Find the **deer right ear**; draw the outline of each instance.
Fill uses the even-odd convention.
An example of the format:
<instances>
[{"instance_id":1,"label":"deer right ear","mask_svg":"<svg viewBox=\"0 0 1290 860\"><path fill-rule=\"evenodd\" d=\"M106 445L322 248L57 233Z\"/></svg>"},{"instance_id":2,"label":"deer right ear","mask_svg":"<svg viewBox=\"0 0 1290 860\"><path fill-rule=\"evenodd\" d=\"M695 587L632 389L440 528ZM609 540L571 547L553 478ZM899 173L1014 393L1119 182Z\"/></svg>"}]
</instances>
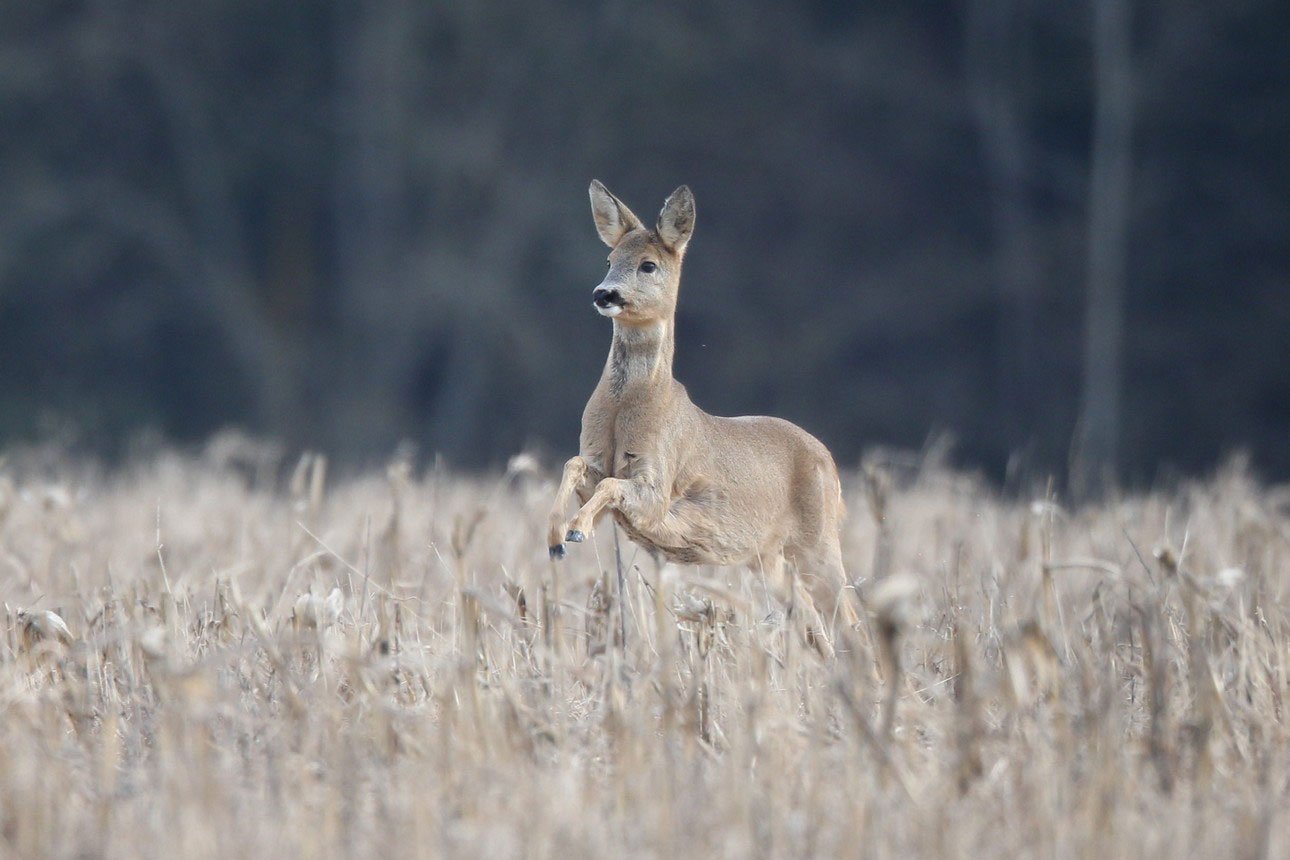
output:
<instances>
[{"instance_id":1,"label":"deer right ear","mask_svg":"<svg viewBox=\"0 0 1290 860\"><path fill-rule=\"evenodd\" d=\"M599 181L593 179L590 185L589 192L593 217L597 231L602 240L611 248L615 247L627 233L642 227L640 220Z\"/></svg>"}]
</instances>

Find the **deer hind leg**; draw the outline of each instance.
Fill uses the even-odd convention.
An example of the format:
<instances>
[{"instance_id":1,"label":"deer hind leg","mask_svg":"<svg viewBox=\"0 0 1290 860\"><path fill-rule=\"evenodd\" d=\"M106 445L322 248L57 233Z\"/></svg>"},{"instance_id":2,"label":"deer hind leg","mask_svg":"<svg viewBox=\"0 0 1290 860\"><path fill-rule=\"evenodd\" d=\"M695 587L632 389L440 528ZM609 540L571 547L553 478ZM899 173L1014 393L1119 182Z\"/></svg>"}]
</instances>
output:
<instances>
[{"instance_id":1,"label":"deer hind leg","mask_svg":"<svg viewBox=\"0 0 1290 860\"><path fill-rule=\"evenodd\" d=\"M550 557L554 559L564 558L565 552L563 542L566 530L564 514L571 500L576 494L580 497L590 490L590 486L595 482L592 468L584 457L576 456L567 461L564 468L560 485L554 502L549 521L548 544Z\"/></svg>"},{"instance_id":2,"label":"deer hind leg","mask_svg":"<svg viewBox=\"0 0 1290 860\"><path fill-rule=\"evenodd\" d=\"M808 554L796 560L797 580L804 584L822 615L833 624L854 628L859 622L858 605L854 589L842 563L840 547L836 540L829 542L820 552Z\"/></svg>"},{"instance_id":3,"label":"deer hind leg","mask_svg":"<svg viewBox=\"0 0 1290 860\"><path fill-rule=\"evenodd\" d=\"M826 660L834 660L835 652L826 630L825 624L810 593L803 585L801 578L794 573L786 579L786 563L782 552L777 551L768 555L761 560L761 571L770 586L776 590L788 608L789 622L807 645L815 650ZM790 594L784 595L783 590L786 585Z\"/></svg>"}]
</instances>

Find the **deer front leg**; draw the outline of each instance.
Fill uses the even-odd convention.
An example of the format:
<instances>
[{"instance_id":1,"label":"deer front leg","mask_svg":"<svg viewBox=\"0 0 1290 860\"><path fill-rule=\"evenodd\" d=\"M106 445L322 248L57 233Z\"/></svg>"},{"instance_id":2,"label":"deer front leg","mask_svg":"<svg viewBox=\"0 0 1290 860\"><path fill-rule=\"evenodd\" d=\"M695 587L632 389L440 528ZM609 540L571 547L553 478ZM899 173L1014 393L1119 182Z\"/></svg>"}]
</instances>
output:
<instances>
[{"instance_id":1,"label":"deer front leg","mask_svg":"<svg viewBox=\"0 0 1290 860\"><path fill-rule=\"evenodd\" d=\"M564 514L573 495L586 487L590 467L586 459L581 456L576 456L566 461L561 481L550 516L549 523L548 544L550 558L561 559L566 554L563 542L565 531L565 523Z\"/></svg>"},{"instance_id":2,"label":"deer front leg","mask_svg":"<svg viewBox=\"0 0 1290 860\"><path fill-rule=\"evenodd\" d=\"M579 511L569 525L565 540L572 542L580 542L593 533L595 522L609 509L615 509L644 532L664 521L667 513L666 497L657 487L649 475L641 475L631 479L605 478L598 483L595 491Z\"/></svg>"},{"instance_id":3,"label":"deer front leg","mask_svg":"<svg viewBox=\"0 0 1290 860\"><path fill-rule=\"evenodd\" d=\"M570 522L564 540L571 542L582 542L593 533L595 523L606 510L621 504L623 497L623 490L621 485L629 482L615 478L603 478L596 487L595 491Z\"/></svg>"}]
</instances>

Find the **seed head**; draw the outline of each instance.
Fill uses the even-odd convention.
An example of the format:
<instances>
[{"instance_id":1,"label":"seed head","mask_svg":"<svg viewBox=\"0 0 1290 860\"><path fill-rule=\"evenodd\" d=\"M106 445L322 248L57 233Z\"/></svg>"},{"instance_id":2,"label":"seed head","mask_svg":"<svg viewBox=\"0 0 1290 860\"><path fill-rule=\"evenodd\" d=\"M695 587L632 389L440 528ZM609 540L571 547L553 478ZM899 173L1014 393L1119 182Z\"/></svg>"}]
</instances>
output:
<instances>
[{"instance_id":1,"label":"seed head","mask_svg":"<svg viewBox=\"0 0 1290 860\"><path fill-rule=\"evenodd\" d=\"M1244 579L1246 575L1244 570L1239 567L1228 567L1220 570L1215 577L1219 585L1229 589L1237 587Z\"/></svg>"},{"instance_id":2,"label":"seed head","mask_svg":"<svg viewBox=\"0 0 1290 860\"><path fill-rule=\"evenodd\" d=\"M307 591L296 600L293 612L294 621L300 629L323 629L332 625L338 620L343 608L343 595L339 587L334 587L326 599Z\"/></svg>"},{"instance_id":3,"label":"seed head","mask_svg":"<svg viewBox=\"0 0 1290 860\"><path fill-rule=\"evenodd\" d=\"M1172 547L1166 544L1158 546L1153 550L1153 555L1160 564L1163 570L1170 575L1176 575L1178 571L1178 564L1176 554Z\"/></svg>"},{"instance_id":4,"label":"seed head","mask_svg":"<svg viewBox=\"0 0 1290 860\"><path fill-rule=\"evenodd\" d=\"M73 637L64 620L56 613L51 610L18 610L17 617L24 648L29 649L37 643L45 641L58 641L65 645L72 645Z\"/></svg>"},{"instance_id":5,"label":"seed head","mask_svg":"<svg viewBox=\"0 0 1290 860\"><path fill-rule=\"evenodd\" d=\"M881 629L894 633L910 622L912 616L913 602L919 591L919 584L915 577L907 574L897 574L885 578L876 584L871 591L868 601L876 616Z\"/></svg>"}]
</instances>

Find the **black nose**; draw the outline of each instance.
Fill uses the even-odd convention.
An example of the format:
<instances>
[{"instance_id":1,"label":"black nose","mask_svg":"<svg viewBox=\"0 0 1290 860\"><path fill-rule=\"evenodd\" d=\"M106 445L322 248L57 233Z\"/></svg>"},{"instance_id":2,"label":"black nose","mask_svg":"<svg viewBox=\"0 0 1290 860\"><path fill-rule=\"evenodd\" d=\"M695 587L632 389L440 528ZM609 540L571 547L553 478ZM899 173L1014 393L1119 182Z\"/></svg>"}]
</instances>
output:
<instances>
[{"instance_id":1,"label":"black nose","mask_svg":"<svg viewBox=\"0 0 1290 860\"><path fill-rule=\"evenodd\" d=\"M602 287L598 287L593 292L593 301L598 307L605 308L615 305L621 306L625 303L618 290Z\"/></svg>"}]
</instances>

